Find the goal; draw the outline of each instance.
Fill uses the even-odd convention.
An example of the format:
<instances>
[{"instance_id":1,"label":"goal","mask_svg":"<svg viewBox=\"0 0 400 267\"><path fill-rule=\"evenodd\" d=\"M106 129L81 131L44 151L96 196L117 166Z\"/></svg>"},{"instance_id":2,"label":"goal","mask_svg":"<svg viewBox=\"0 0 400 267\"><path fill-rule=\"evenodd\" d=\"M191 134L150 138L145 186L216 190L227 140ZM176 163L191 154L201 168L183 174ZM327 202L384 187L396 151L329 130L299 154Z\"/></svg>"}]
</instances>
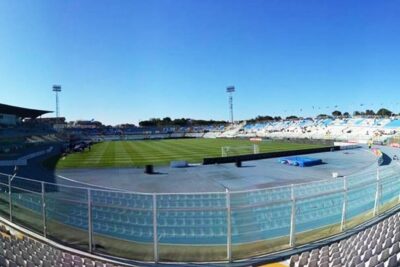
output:
<instances>
[{"instance_id":1,"label":"goal","mask_svg":"<svg viewBox=\"0 0 400 267\"><path fill-rule=\"evenodd\" d=\"M221 147L221 156L224 157L241 155L252 154L257 154L260 152L259 145L255 144L251 145L245 146L225 146Z\"/></svg>"}]
</instances>

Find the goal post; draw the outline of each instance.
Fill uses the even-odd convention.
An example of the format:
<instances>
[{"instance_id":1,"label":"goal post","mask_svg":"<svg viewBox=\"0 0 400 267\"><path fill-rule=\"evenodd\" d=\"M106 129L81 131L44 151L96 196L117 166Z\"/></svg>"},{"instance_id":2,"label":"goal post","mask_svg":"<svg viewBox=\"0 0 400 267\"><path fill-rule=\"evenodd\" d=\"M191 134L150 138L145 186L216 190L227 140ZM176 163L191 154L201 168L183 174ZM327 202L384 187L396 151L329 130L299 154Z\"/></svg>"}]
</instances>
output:
<instances>
[{"instance_id":1,"label":"goal post","mask_svg":"<svg viewBox=\"0 0 400 267\"><path fill-rule=\"evenodd\" d=\"M260 153L260 149L258 144L252 144L254 145L242 146L225 146L221 147L221 156L224 157L241 155L252 154L256 154Z\"/></svg>"}]
</instances>

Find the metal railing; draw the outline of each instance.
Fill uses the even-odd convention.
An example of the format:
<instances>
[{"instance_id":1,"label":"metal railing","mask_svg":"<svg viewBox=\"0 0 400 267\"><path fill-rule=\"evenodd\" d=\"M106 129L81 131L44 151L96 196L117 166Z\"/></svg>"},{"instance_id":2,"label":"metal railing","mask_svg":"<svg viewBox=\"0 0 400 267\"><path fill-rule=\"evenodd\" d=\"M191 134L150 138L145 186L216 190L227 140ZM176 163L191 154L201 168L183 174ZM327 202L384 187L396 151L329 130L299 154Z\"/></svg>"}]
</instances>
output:
<instances>
[{"instance_id":1,"label":"metal railing","mask_svg":"<svg viewBox=\"0 0 400 267\"><path fill-rule=\"evenodd\" d=\"M104 253L114 256L146 261L232 261L294 247L311 241L325 238L337 234L373 218L382 212L400 203L400 174L398 165L380 166L373 166L359 174L308 183L253 190L206 193L171 194L167 193L157 194L131 192L54 184L0 173L0 214L11 221L39 233L48 238L63 242L94 253Z\"/></svg>"}]
</instances>

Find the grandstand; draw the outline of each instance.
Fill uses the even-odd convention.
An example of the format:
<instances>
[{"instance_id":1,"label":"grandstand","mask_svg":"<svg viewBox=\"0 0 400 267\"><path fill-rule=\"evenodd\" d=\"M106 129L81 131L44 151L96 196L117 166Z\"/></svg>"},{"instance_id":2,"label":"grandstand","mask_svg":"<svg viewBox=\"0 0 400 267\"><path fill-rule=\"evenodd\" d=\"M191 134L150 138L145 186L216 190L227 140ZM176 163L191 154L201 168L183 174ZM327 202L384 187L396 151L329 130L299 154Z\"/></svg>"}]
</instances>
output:
<instances>
[{"instance_id":1,"label":"grandstand","mask_svg":"<svg viewBox=\"0 0 400 267\"><path fill-rule=\"evenodd\" d=\"M328 119L308 118L306 119L271 121L266 122L250 123L242 122L234 125L179 127L129 127L122 129L117 127L111 128L78 128L72 125L68 127L67 131L71 133L81 134L93 140L132 140L151 139L182 138L186 137L193 138L244 138L257 137L275 139L301 139L324 140L349 141L359 143L365 143L371 139L378 143L383 143L394 136L399 135L400 123L400 119L394 118L342 118Z\"/></svg>"},{"instance_id":2,"label":"grandstand","mask_svg":"<svg viewBox=\"0 0 400 267\"><path fill-rule=\"evenodd\" d=\"M59 144L63 139L61 135L55 131L52 125L40 122L42 121L37 118L51 111L32 109L0 104L0 159L4 159L11 160L16 159L22 155L27 155L47 148L52 144Z\"/></svg>"},{"instance_id":3,"label":"grandstand","mask_svg":"<svg viewBox=\"0 0 400 267\"><path fill-rule=\"evenodd\" d=\"M234 135L221 134L220 136L229 137L260 137L276 139L290 138L299 139L326 139L342 141L350 141L358 143L365 143L371 139L379 143L383 143L390 138L398 134L400 125L400 120L385 118L381 119L377 118L355 118L341 119L309 119L289 120L268 122L252 124L238 125Z\"/></svg>"},{"instance_id":4,"label":"grandstand","mask_svg":"<svg viewBox=\"0 0 400 267\"><path fill-rule=\"evenodd\" d=\"M103 259L100 257L95 257L91 255L59 245L53 242L47 242L33 233L25 230L21 231L18 231L19 227L13 228L6 224L0 224L0 266L25 266L29 267L42 266L46 267L61 266L102 267L108 267L119 266L122 264L113 264L110 259Z\"/></svg>"},{"instance_id":5,"label":"grandstand","mask_svg":"<svg viewBox=\"0 0 400 267\"><path fill-rule=\"evenodd\" d=\"M23 120L28 118L31 119L35 119L38 117L50 112L51 111L40 110L25 108L14 106L4 104L0 104L0 124L4 126L5 125L12 125L14 126L18 124L22 123Z\"/></svg>"},{"instance_id":6,"label":"grandstand","mask_svg":"<svg viewBox=\"0 0 400 267\"><path fill-rule=\"evenodd\" d=\"M288 266L398 266L400 262L399 242L400 164L393 158L399 151L395 145L398 139L400 120L387 118L307 119L221 125L181 127L139 127L128 125L121 127L106 127L97 122L65 123L65 127L54 129L51 124L59 120L35 119L46 112L3 105L0 113L6 115L0 133L3 163L8 160L9 166L0 167L0 266L118 266L170 262L216 262L244 266L275 262ZM260 160L239 168L232 165L192 166L188 168L172 169L163 161L164 166L158 166L159 173L151 176L136 168L106 170L94 168L83 151L92 142L103 142L93 149L106 157L114 157L125 162L121 154L145 159L146 150L141 151L128 142L154 148L150 158L154 163L156 152L162 160L171 150L177 159L192 151L197 155L207 151L199 144L206 143L213 152L212 156L220 156L224 145L232 146L231 151L256 155L263 152L277 152L273 146L281 142L263 140L299 139L304 142L321 144L324 140L343 141L327 152L313 152L310 157L319 159L320 165L300 168L279 164L287 157ZM40 162L61 152L60 147L68 151L76 150L76 156L84 169L53 170L45 173ZM376 144L392 144L392 146L376 146L369 152L364 145L371 140ZM289 147L302 149L308 145L286 143ZM250 137L257 137L259 150L249 141ZM192 148L184 147L181 138L188 138ZM17 174L12 166L17 162L22 164ZM125 143L132 147L136 154L121 145ZM115 147L107 145L112 143L123 152L115 154ZM322 145L309 146L318 150Z\"/></svg>"},{"instance_id":7,"label":"grandstand","mask_svg":"<svg viewBox=\"0 0 400 267\"><path fill-rule=\"evenodd\" d=\"M365 229L358 232L347 238L343 239L338 242L334 242L329 245L322 246L309 251L305 251L300 254L296 254L290 257L288 266L308 266L312 267L325 266L327 267L332 266L365 266L396 267L400 266L400 213L397 213Z\"/></svg>"}]
</instances>

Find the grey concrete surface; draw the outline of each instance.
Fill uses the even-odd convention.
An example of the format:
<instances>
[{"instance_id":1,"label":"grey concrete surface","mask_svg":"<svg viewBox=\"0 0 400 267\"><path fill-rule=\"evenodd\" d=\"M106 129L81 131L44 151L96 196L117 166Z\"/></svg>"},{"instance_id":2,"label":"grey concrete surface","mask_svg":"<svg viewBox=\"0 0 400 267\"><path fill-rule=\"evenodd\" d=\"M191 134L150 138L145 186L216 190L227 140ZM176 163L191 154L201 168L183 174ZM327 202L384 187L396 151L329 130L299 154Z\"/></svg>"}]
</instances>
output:
<instances>
[{"instance_id":1,"label":"grey concrete surface","mask_svg":"<svg viewBox=\"0 0 400 267\"><path fill-rule=\"evenodd\" d=\"M337 172L343 176L370 171L376 168L376 158L371 152L362 147L361 149L347 150L306 155L310 157L321 158L325 164L309 167L299 167L283 165L278 162L278 158L244 162L242 168L238 168L233 164L211 165L204 166L200 165L183 168L155 167L156 174L149 175L144 173L143 169L133 168L78 169L66 169L57 171L57 183L72 183L63 177L83 183L82 185L89 184L121 190L152 193L215 192L223 192L227 188L234 191L269 187L307 182L328 179L332 179L332 172Z\"/></svg>"}]
</instances>

